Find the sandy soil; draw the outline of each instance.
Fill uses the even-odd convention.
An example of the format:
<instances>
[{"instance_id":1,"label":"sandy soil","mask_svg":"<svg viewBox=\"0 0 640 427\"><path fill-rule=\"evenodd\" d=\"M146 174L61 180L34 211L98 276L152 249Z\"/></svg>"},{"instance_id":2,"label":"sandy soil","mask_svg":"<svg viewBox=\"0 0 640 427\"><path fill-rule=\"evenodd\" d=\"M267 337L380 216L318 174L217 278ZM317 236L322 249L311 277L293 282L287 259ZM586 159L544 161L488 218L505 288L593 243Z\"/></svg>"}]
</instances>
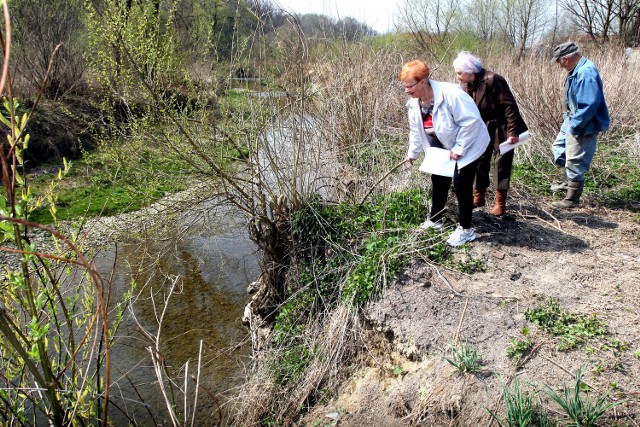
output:
<instances>
[{"instance_id":1,"label":"sandy soil","mask_svg":"<svg viewBox=\"0 0 640 427\"><path fill-rule=\"evenodd\" d=\"M365 316L371 327L367 340L368 350L347 380L339 388L336 396L326 404L318 406L301 420L300 425L328 426L481 426L498 425L487 410L503 415L502 390L517 376L525 389L534 392L555 419L560 420L562 411L542 390L545 383L555 389L575 383L575 372L583 366L586 370L584 380L595 397L608 393L610 401L627 400L607 413L599 425L636 426L640 424L640 221L638 214L601 208L586 202L580 208L563 212L552 209L547 200L530 198L518 202L508 201L509 214L501 218L491 217L484 208L474 211L474 222L478 235L469 252L454 250L456 258L472 257L483 261L487 270L469 275L415 261L386 292L384 298L367 308ZM556 349L559 339L541 330L524 318L525 311L538 306L550 297L557 298L561 306L573 313L594 314L606 324L608 334L588 341L578 349L563 352ZM461 376L443 357L449 355L449 346L456 339L472 344L479 352L483 364L481 373ZM526 357L518 369L506 353L510 340L523 338L522 327L529 327L535 350Z\"/></svg>"}]
</instances>

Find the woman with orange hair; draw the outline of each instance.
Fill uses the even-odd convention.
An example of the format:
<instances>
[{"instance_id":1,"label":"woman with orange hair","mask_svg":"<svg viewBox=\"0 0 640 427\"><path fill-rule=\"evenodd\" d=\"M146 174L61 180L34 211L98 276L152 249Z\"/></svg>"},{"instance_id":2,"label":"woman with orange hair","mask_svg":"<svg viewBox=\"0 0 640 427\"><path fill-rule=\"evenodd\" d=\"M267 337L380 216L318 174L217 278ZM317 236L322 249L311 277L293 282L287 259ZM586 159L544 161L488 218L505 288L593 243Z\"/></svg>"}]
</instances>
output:
<instances>
[{"instance_id":1,"label":"woman with orange hair","mask_svg":"<svg viewBox=\"0 0 640 427\"><path fill-rule=\"evenodd\" d=\"M415 60L404 64L399 76L405 91L411 98L406 104L410 126L409 145L406 160L410 165L429 147L438 147L449 151L449 159L456 162L453 177L432 174L432 200L429 218L419 227L426 229L443 230L444 209L452 180L458 203L458 226L446 242L452 246L458 246L476 239L476 235L472 225L473 195L473 185L479 158L485 151L490 141L489 135L475 103L457 84L429 80L430 68L423 61Z\"/></svg>"}]
</instances>

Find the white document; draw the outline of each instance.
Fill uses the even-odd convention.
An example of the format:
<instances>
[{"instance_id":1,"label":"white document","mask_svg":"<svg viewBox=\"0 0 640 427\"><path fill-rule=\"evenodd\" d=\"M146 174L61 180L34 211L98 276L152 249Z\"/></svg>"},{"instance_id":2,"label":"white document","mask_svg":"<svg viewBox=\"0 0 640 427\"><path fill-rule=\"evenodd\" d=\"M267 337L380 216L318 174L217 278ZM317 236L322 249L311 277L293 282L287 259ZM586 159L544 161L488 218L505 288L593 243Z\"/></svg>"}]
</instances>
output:
<instances>
[{"instance_id":1,"label":"white document","mask_svg":"<svg viewBox=\"0 0 640 427\"><path fill-rule=\"evenodd\" d=\"M530 136L528 131L526 131L519 135L519 142L515 144L510 144L506 141L500 144L499 149L500 149L500 153L501 155L513 149L528 140Z\"/></svg>"},{"instance_id":2,"label":"white document","mask_svg":"<svg viewBox=\"0 0 640 427\"><path fill-rule=\"evenodd\" d=\"M427 147L425 153L425 157L419 169L421 171L426 173L449 177L453 177L456 165L456 161L450 159L450 152L449 150L433 147Z\"/></svg>"}]
</instances>

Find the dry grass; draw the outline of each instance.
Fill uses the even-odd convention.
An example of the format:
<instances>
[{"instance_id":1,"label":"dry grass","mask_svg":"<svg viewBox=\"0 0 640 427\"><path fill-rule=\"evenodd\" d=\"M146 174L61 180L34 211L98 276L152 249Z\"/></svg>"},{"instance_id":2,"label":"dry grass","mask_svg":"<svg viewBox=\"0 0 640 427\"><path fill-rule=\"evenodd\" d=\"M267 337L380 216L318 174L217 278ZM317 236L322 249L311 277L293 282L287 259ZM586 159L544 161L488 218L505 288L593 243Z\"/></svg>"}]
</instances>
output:
<instances>
[{"instance_id":1,"label":"dry grass","mask_svg":"<svg viewBox=\"0 0 640 427\"><path fill-rule=\"evenodd\" d=\"M283 349L271 349L265 355L255 354L254 359L256 369L238 393L239 399L231 404L235 409L236 426L252 426L259 425L269 416L286 426L299 415L301 409L307 407L310 401L318 399L321 388L329 388L335 383L342 366L354 355L360 342L361 328L358 317L353 310L342 305L336 309L312 321L305 330L305 349L309 354L310 359L298 379L284 384L277 384L273 377L273 363L280 363Z\"/></svg>"}]
</instances>

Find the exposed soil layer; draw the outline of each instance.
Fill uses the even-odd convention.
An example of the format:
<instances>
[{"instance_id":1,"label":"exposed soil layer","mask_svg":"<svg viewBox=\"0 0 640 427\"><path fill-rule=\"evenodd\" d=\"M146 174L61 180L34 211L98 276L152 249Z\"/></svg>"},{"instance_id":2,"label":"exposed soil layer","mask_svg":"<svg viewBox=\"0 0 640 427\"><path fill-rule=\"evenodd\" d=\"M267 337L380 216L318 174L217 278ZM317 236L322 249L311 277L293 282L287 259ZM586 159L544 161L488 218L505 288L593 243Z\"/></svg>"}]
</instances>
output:
<instances>
[{"instance_id":1,"label":"exposed soil layer","mask_svg":"<svg viewBox=\"0 0 640 427\"><path fill-rule=\"evenodd\" d=\"M509 214L499 218L489 215L486 208L474 211L474 222L478 235L469 252L454 248L454 257L480 259L487 268L470 275L416 261L387 289L383 298L366 309L365 316L370 325L368 353L350 378L341 385L331 401L315 408L301 420L301 425L378 426L424 425L429 426L498 426L489 411L502 416L504 409L502 398L505 383L511 385L516 375L525 390L535 392L552 419L563 420L559 405L551 402L544 390L546 384L555 390L575 384L575 373L581 368L585 369L584 382L589 386L592 398L608 394L610 401L627 400L608 412L599 425L640 425L640 228L638 214L609 210L586 203L571 211L553 210L546 200L529 198L520 202L508 204ZM606 325L606 335L587 339L569 351L558 350L560 338L542 330L525 318L525 311L541 306L554 297L567 312L588 316L594 315ZM464 342L478 350L482 363L481 372L474 374L459 374L447 360L452 342ZM531 351L525 353L518 363L506 355L510 340L532 339ZM530 330L527 338L523 334L523 328Z\"/></svg>"}]
</instances>

